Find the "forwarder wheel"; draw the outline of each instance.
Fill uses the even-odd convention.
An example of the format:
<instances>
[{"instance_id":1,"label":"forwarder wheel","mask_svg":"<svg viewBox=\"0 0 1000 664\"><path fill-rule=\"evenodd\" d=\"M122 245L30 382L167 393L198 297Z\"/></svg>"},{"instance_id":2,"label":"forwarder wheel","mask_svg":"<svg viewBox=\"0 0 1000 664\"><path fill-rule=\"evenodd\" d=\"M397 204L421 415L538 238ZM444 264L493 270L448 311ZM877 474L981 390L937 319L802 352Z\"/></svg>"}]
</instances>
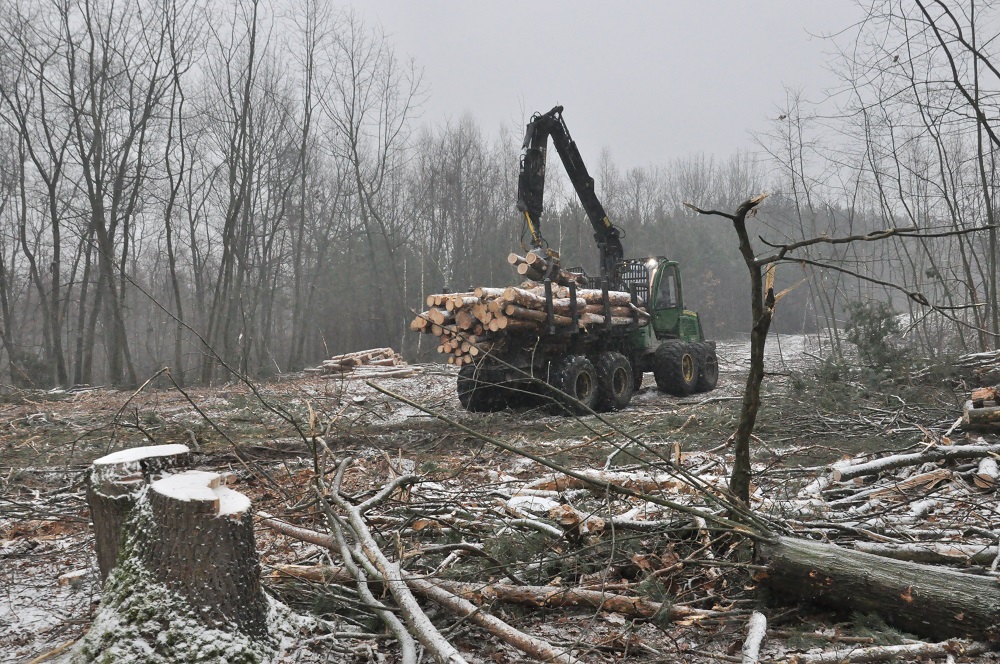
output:
<instances>
[{"instance_id":1,"label":"forwarder wheel","mask_svg":"<svg viewBox=\"0 0 1000 664\"><path fill-rule=\"evenodd\" d=\"M719 373L718 361L714 342L702 342L696 345L698 352L698 363L699 367L698 376L695 389L698 392L708 392L715 389L718 383Z\"/></svg>"},{"instance_id":2,"label":"forwarder wheel","mask_svg":"<svg viewBox=\"0 0 1000 664\"><path fill-rule=\"evenodd\" d=\"M695 390L699 369L696 355L691 345L678 340L670 340L662 343L656 350L654 361L654 374L658 389L674 396L688 396Z\"/></svg>"},{"instance_id":3,"label":"forwarder wheel","mask_svg":"<svg viewBox=\"0 0 1000 664\"><path fill-rule=\"evenodd\" d=\"M466 365L460 369L457 381L457 391L460 402L464 409L471 412L490 412L502 410L506 405L499 387L477 376L477 370L475 365Z\"/></svg>"},{"instance_id":4,"label":"forwarder wheel","mask_svg":"<svg viewBox=\"0 0 1000 664\"><path fill-rule=\"evenodd\" d=\"M625 356L619 352L607 351L599 354L596 359L595 366L597 376L598 394L596 410L604 412L609 411L619 410L628 406L634 393L634 381L631 364Z\"/></svg>"},{"instance_id":5,"label":"forwarder wheel","mask_svg":"<svg viewBox=\"0 0 1000 664\"><path fill-rule=\"evenodd\" d=\"M598 378L596 370L590 360L581 355L570 355L558 359L552 362L549 369L549 384L566 395L554 393L554 410L558 413L584 414L596 407L598 395Z\"/></svg>"}]
</instances>

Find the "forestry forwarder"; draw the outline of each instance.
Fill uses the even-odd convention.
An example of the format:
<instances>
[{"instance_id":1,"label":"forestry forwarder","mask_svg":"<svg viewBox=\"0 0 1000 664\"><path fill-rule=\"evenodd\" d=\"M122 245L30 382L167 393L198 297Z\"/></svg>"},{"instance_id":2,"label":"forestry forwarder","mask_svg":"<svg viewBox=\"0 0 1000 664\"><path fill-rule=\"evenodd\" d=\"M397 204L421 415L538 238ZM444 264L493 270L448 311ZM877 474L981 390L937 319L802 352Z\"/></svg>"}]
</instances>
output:
<instances>
[{"instance_id":1,"label":"forestry forwarder","mask_svg":"<svg viewBox=\"0 0 1000 664\"><path fill-rule=\"evenodd\" d=\"M594 191L594 183L563 120L561 105L544 114L536 114L527 125L519 176L517 205L531 234L533 248L527 260L542 274L548 323L539 331L504 331L504 341L462 368L458 380L458 395L464 408L473 411L493 411L541 394L553 398L547 384L572 398L555 397L560 409L586 413L582 406L601 411L624 409L642 382L644 371L653 371L659 390L678 396L715 389L719 375L715 341L705 341L698 313L684 309L679 264L662 257L625 260L619 228L612 224ZM557 252L549 249L541 234L547 142L550 136L594 230L600 256L600 276L590 278L580 269L562 270ZM602 290L604 324L581 330L576 301L577 287ZM625 291L634 305L631 323L612 325L611 291ZM568 324L556 325L555 320L566 322L566 316L553 315L553 290L561 285L567 287L570 307Z\"/></svg>"}]
</instances>

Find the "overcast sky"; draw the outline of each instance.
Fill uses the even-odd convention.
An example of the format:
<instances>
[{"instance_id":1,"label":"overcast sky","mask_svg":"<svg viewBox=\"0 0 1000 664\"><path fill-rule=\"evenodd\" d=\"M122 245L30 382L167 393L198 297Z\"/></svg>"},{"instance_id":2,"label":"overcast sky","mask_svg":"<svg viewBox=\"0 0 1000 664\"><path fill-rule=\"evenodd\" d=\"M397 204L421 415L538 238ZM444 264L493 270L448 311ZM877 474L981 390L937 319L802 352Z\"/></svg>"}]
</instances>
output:
<instances>
[{"instance_id":1,"label":"overcast sky","mask_svg":"<svg viewBox=\"0 0 1000 664\"><path fill-rule=\"evenodd\" d=\"M595 161L602 148L609 147L616 162L623 167L665 163L671 159L702 152L725 157L740 149L754 148L749 132L766 129L768 119L778 116L786 85L803 89L808 97L817 98L837 81L830 71L832 44L818 36L841 30L856 21L862 12L853 0L774 0L747 2L732 0L636 0L612 2L608 0L353 0L354 8L388 32L399 54L412 56L423 69L430 95L423 107L422 122L438 122L470 112L491 134L504 121L521 125L531 113L564 104L567 124L586 159Z\"/></svg>"}]
</instances>

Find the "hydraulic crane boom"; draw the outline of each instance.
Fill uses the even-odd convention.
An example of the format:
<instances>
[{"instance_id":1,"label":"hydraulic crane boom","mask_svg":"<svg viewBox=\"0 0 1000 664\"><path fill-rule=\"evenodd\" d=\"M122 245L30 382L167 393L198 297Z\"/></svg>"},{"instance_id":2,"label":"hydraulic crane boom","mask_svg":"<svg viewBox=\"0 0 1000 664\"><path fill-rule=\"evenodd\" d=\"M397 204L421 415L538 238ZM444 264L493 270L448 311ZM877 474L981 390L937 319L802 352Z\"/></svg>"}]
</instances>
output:
<instances>
[{"instance_id":1,"label":"hydraulic crane boom","mask_svg":"<svg viewBox=\"0 0 1000 664\"><path fill-rule=\"evenodd\" d=\"M547 143L550 136L585 211L595 231L594 237L599 249L601 276L608 279L613 285L618 281L618 270L624 259L624 252L620 239L620 229L612 224L594 190L594 183L568 130L562 116L563 106L557 106L547 113L534 115L526 127L518 184L518 208L524 215L532 236L532 245L542 249L545 242L541 234Z\"/></svg>"}]
</instances>

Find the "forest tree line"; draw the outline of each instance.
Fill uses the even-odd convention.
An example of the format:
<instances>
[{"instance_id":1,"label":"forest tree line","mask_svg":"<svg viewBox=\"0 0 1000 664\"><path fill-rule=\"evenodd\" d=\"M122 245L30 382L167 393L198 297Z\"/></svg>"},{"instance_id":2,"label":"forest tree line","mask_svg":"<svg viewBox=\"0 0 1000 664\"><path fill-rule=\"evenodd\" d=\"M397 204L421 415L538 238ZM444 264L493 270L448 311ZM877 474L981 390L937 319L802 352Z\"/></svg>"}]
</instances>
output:
<instances>
[{"instance_id":1,"label":"forest tree line","mask_svg":"<svg viewBox=\"0 0 1000 664\"><path fill-rule=\"evenodd\" d=\"M257 0L134 0L0 0L0 382L28 388L80 384L137 385L164 366L179 382L207 384L231 379L233 370L259 377L300 369L336 353L391 345L418 362L435 356L406 326L427 293L515 282L505 256L528 239L514 207L523 126L483 128L466 108L447 119L421 117L421 103L429 92L418 64L399 54L388 37L352 14L321 0L301 0L282 8ZM699 311L711 339L741 334L749 328L748 286L735 238L723 223L697 216L684 203L726 210L761 190L772 194L751 224L759 249L818 236L839 237L895 227L918 228L921 236L807 247L796 262L778 265L777 288L798 285L779 305L775 330L827 333L835 346L850 303L882 300L909 314L906 342L926 355L997 348L996 154L1000 143L992 130L1000 80L983 38L995 33L996 12L987 8L879 2L835 61L844 82L832 97L816 104L792 88L776 101L771 130L755 137L759 150L720 159L698 155L649 166L621 168L600 144L580 146L610 218L624 230L627 256L664 255L681 260L685 305ZM597 268L592 230L552 153L542 232L569 265Z\"/></svg>"}]
</instances>

